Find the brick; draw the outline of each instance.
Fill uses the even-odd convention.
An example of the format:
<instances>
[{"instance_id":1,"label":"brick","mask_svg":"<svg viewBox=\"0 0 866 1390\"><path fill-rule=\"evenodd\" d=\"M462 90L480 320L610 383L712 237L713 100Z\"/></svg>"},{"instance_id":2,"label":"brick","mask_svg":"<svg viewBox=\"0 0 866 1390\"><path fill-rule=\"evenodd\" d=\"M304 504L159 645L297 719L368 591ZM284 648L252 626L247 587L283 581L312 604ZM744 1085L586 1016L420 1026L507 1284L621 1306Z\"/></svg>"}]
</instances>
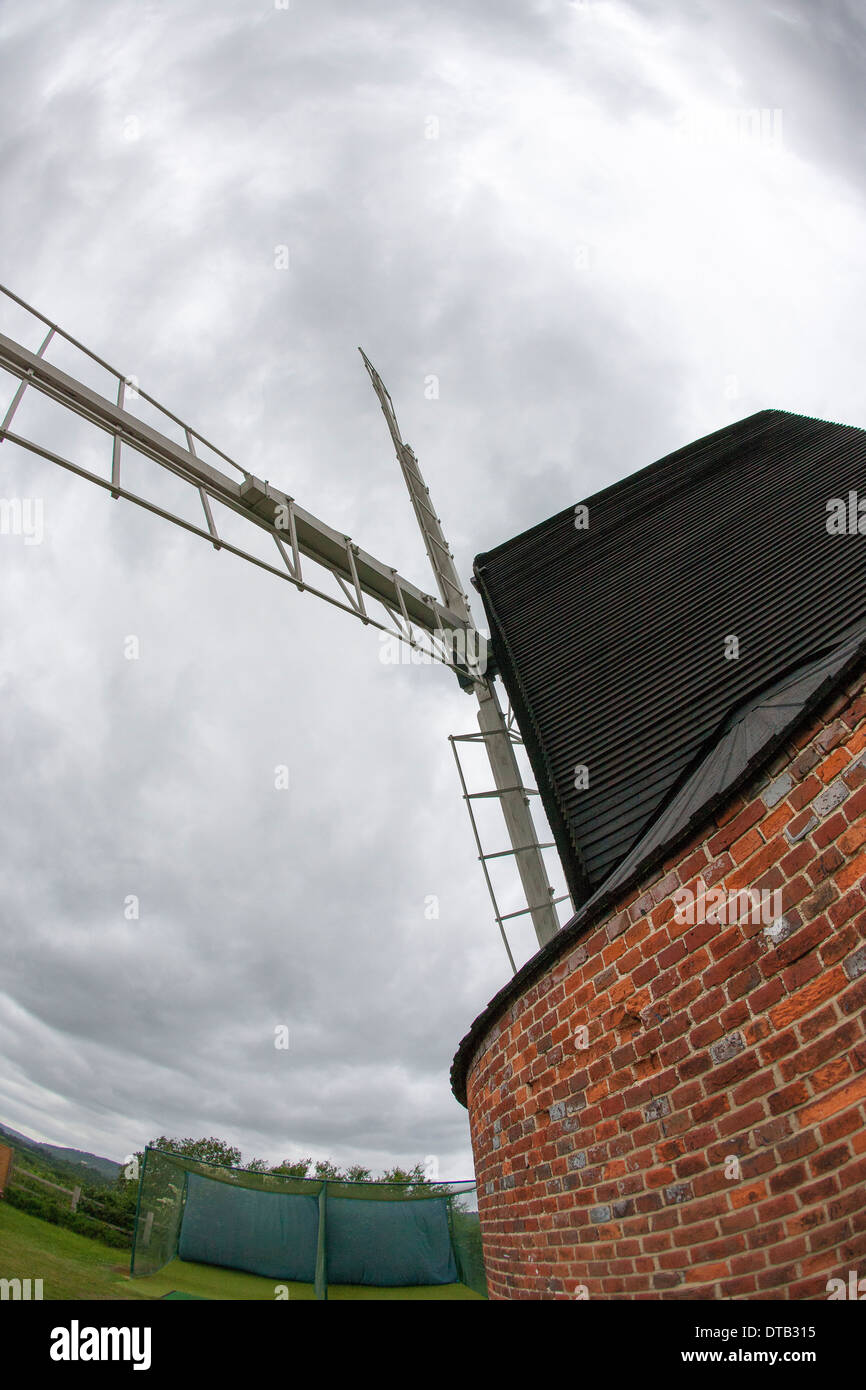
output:
<instances>
[{"instance_id":1,"label":"brick","mask_svg":"<svg viewBox=\"0 0 866 1390\"><path fill-rule=\"evenodd\" d=\"M782 972L782 979L786 989L792 994L821 973L821 962L817 952L813 952L798 961L792 966Z\"/></svg>"},{"instance_id":2,"label":"brick","mask_svg":"<svg viewBox=\"0 0 866 1390\"><path fill-rule=\"evenodd\" d=\"M791 1029L784 1032L778 1033L767 1041L760 1049L761 1062L766 1065L776 1061L780 1058L795 1050L798 1046L797 1037Z\"/></svg>"},{"instance_id":3,"label":"brick","mask_svg":"<svg viewBox=\"0 0 866 1390\"><path fill-rule=\"evenodd\" d=\"M755 1073L734 1090L732 1099L735 1106L739 1107L764 1095L769 1091L775 1089L777 1084L771 1072Z\"/></svg>"},{"instance_id":4,"label":"brick","mask_svg":"<svg viewBox=\"0 0 866 1390\"><path fill-rule=\"evenodd\" d=\"M730 855L736 865L741 865L759 850L764 842L758 830L754 827L730 847Z\"/></svg>"},{"instance_id":5,"label":"brick","mask_svg":"<svg viewBox=\"0 0 866 1390\"><path fill-rule=\"evenodd\" d=\"M730 854L726 852L711 860L704 868L701 877L708 888L718 885L734 867Z\"/></svg>"},{"instance_id":6,"label":"brick","mask_svg":"<svg viewBox=\"0 0 866 1390\"><path fill-rule=\"evenodd\" d=\"M731 1203L734 1208L739 1208L756 1203L767 1196L766 1184L761 1183L752 1183L739 1188L733 1188L731 1192Z\"/></svg>"},{"instance_id":7,"label":"brick","mask_svg":"<svg viewBox=\"0 0 866 1390\"><path fill-rule=\"evenodd\" d=\"M788 1117L782 1115L774 1120L756 1127L752 1132L752 1136L756 1145L763 1146L774 1146L777 1142L790 1134L790 1121Z\"/></svg>"},{"instance_id":8,"label":"brick","mask_svg":"<svg viewBox=\"0 0 866 1390\"><path fill-rule=\"evenodd\" d=\"M745 1049L745 1043L741 1033L735 1032L710 1047L710 1054L714 1063L718 1064L729 1060Z\"/></svg>"},{"instance_id":9,"label":"brick","mask_svg":"<svg viewBox=\"0 0 866 1390\"><path fill-rule=\"evenodd\" d=\"M694 1048L701 1048L715 1042L722 1036L724 1029L717 1017L711 1017L694 1029L689 1036L689 1043Z\"/></svg>"},{"instance_id":10,"label":"brick","mask_svg":"<svg viewBox=\"0 0 866 1390\"><path fill-rule=\"evenodd\" d=\"M717 1118L730 1108L728 1098L723 1095L717 1095L701 1100L692 1107L691 1116L693 1124L698 1125ZM699 1083L691 1083L695 1086Z\"/></svg>"},{"instance_id":11,"label":"brick","mask_svg":"<svg viewBox=\"0 0 866 1390\"><path fill-rule=\"evenodd\" d=\"M835 843L826 849L812 865L807 872L811 881L816 884L831 876L844 862L844 856Z\"/></svg>"},{"instance_id":12,"label":"brick","mask_svg":"<svg viewBox=\"0 0 866 1390\"><path fill-rule=\"evenodd\" d=\"M645 960L632 971L632 980L635 985L639 987L647 983L659 973L659 968L654 960Z\"/></svg>"},{"instance_id":13,"label":"brick","mask_svg":"<svg viewBox=\"0 0 866 1390\"><path fill-rule=\"evenodd\" d=\"M797 922L793 913L773 919L771 923L764 927L763 935L772 945L778 946L792 935L796 928Z\"/></svg>"},{"instance_id":14,"label":"brick","mask_svg":"<svg viewBox=\"0 0 866 1390\"><path fill-rule=\"evenodd\" d=\"M794 818L785 829L784 834L791 844L795 844L804 839L818 824L818 817L811 811L807 809Z\"/></svg>"},{"instance_id":15,"label":"brick","mask_svg":"<svg viewBox=\"0 0 866 1390\"><path fill-rule=\"evenodd\" d=\"M763 794L763 800L767 809L771 809L786 797L793 787L793 780L789 772L785 772L773 781Z\"/></svg>"},{"instance_id":16,"label":"brick","mask_svg":"<svg viewBox=\"0 0 866 1390\"><path fill-rule=\"evenodd\" d=\"M691 1014L694 1022L698 1024L705 1020L711 1019L715 1015L724 1007L726 997L722 988L718 987L696 998L691 1009Z\"/></svg>"},{"instance_id":17,"label":"brick","mask_svg":"<svg viewBox=\"0 0 866 1390\"><path fill-rule=\"evenodd\" d=\"M819 1039L799 1053L794 1060L797 1072L806 1073L811 1072L843 1049L850 1047L857 1040L859 1032L857 1023L852 1021L837 1028L831 1033L826 1033Z\"/></svg>"},{"instance_id":18,"label":"brick","mask_svg":"<svg viewBox=\"0 0 866 1390\"><path fill-rule=\"evenodd\" d=\"M817 1013L801 1021L798 1027L801 1040L804 1044L808 1044L832 1027L838 1020L835 1004L832 1000L828 1005Z\"/></svg>"},{"instance_id":19,"label":"brick","mask_svg":"<svg viewBox=\"0 0 866 1390\"><path fill-rule=\"evenodd\" d=\"M704 1084L707 1092L714 1092L722 1088L726 1089L737 1081L744 1079L759 1067L758 1057L753 1052L749 1051L736 1056L733 1060L721 1066L707 1077Z\"/></svg>"},{"instance_id":20,"label":"brick","mask_svg":"<svg viewBox=\"0 0 866 1390\"><path fill-rule=\"evenodd\" d=\"M806 1171L804 1163L798 1163L787 1167L770 1178L769 1182L770 1192L775 1195L796 1188L806 1180Z\"/></svg>"},{"instance_id":21,"label":"brick","mask_svg":"<svg viewBox=\"0 0 866 1390\"><path fill-rule=\"evenodd\" d=\"M840 892L845 891L856 884L862 884L866 878L866 850L850 862L836 875L836 884Z\"/></svg>"},{"instance_id":22,"label":"brick","mask_svg":"<svg viewBox=\"0 0 866 1390\"><path fill-rule=\"evenodd\" d=\"M815 797L811 807L814 814L821 818L825 817L847 800L851 793L849 788L841 781L834 781Z\"/></svg>"},{"instance_id":23,"label":"brick","mask_svg":"<svg viewBox=\"0 0 866 1390\"><path fill-rule=\"evenodd\" d=\"M727 988L729 997L733 1001L741 999L762 984L762 976L757 966L753 965L747 969L740 972L729 981Z\"/></svg>"},{"instance_id":24,"label":"brick","mask_svg":"<svg viewBox=\"0 0 866 1390\"><path fill-rule=\"evenodd\" d=\"M715 858L719 856L763 818L767 808L761 800L757 800L746 806L734 819L727 822L726 826L706 842L709 855ZM704 876L707 883L711 881Z\"/></svg>"},{"instance_id":25,"label":"brick","mask_svg":"<svg viewBox=\"0 0 866 1390\"><path fill-rule=\"evenodd\" d=\"M701 994L702 990L701 982L696 979L687 979L686 983L678 990L671 993L669 1001L672 1011L676 1012L686 1007Z\"/></svg>"},{"instance_id":26,"label":"brick","mask_svg":"<svg viewBox=\"0 0 866 1390\"><path fill-rule=\"evenodd\" d=\"M656 904L650 891L644 891L631 905L629 909L629 916L631 921L635 923L640 919L649 915Z\"/></svg>"},{"instance_id":27,"label":"brick","mask_svg":"<svg viewBox=\"0 0 866 1390\"><path fill-rule=\"evenodd\" d=\"M658 928L671 920L674 916L676 908L673 900L669 898L660 904L652 913L650 919L654 927Z\"/></svg>"},{"instance_id":28,"label":"brick","mask_svg":"<svg viewBox=\"0 0 866 1390\"><path fill-rule=\"evenodd\" d=\"M670 1205L677 1205L687 1201L692 1197L692 1186L688 1183L678 1183L667 1186L664 1193L666 1203Z\"/></svg>"},{"instance_id":29,"label":"brick","mask_svg":"<svg viewBox=\"0 0 866 1390\"><path fill-rule=\"evenodd\" d=\"M763 847L758 853L754 854L733 872L728 874L726 881L729 890L736 890L749 887L766 871L773 867L782 856L783 850L787 848L787 828L785 834L778 836Z\"/></svg>"},{"instance_id":30,"label":"brick","mask_svg":"<svg viewBox=\"0 0 866 1390\"><path fill-rule=\"evenodd\" d=\"M831 1116L866 1097L866 1075L851 1081L840 1090L820 1098L802 1110L797 1118L803 1127L826 1120Z\"/></svg>"},{"instance_id":31,"label":"brick","mask_svg":"<svg viewBox=\"0 0 866 1390\"><path fill-rule=\"evenodd\" d=\"M820 760L819 754L810 748L806 748L790 765L790 771L793 778L797 780L802 780L808 773Z\"/></svg>"},{"instance_id":32,"label":"brick","mask_svg":"<svg viewBox=\"0 0 866 1390\"><path fill-rule=\"evenodd\" d=\"M675 872L671 871L653 885L649 890L655 905L658 905L678 888L680 880L679 875Z\"/></svg>"},{"instance_id":33,"label":"brick","mask_svg":"<svg viewBox=\"0 0 866 1390\"><path fill-rule=\"evenodd\" d=\"M816 1149L818 1143L814 1130L808 1130L783 1141L778 1144L777 1148L778 1156L781 1162L788 1163L796 1159L805 1157Z\"/></svg>"},{"instance_id":34,"label":"brick","mask_svg":"<svg viewBox=\"0 0 866 1390\"><path fill-rule=\"evenodd\" d=\"M801 903L800 909L801 917L806 922L810 921L825 910L839 894L833 881L824 880L812 894Z\"/></svg>"},{"instance_id":35,"label":"brick","mask_svg":"<svg viewBox=\"0 0 866 1390\"><path fill-rule=\"evenodd\" d=\"M859 1015L866 1007L866 980L862 980L851 988L845 990L838 1000L838 1005L842 1013L846 1015L855 1014Z\"/></svg>"},{"instance_id":36,"label":"brick","mask_svg":"<svg viewBox=\"0 0 866 1390\"><path fill-rule=\"evenodd\" d=\"M786 878L790 878L811 862L814 857L814 847L810 841L799 843L780 860L779 865L782 873Z\"/></svg>"},{"instance_id":37,"label":"brick","mask_svg":"<svg viewBox=\"0 0 866 1390\"><path fill-rule=\"evenodd\" d=\"M757 940L753 939L744 942L741 946L730 952L707 970L702 978L706 988L711 988L728 980L733 976L754 963L762 955L762 946Z\"/></svg>"},{"instance_id":38,"label":"brick","mask_svg":"<svg viewBox=\"0 0 866 1390\"><path fill-rule=\"evenodd\" d=\"M758 828L765 841L775 838L783 829L793 815L793 811L787 803L783 802L760 824Z\"/></svg>"},{"instance_id":39,"label":"brick","mask_svg":"<svg viewBox=\"0 0 866 1390\"><path fill-rule=\"evenodd\" d=\"M829 1062L812 1072L810 1079L810 1085L815 1096L843 1082L851 1072L852 1068L850 1056L845 1056Z\"/></svg>"},{"instance_id":40,"label":"brick","mask_svg":"<svg viewBox=\"0 0 866 1390\"><path fill-rule=\"evenodd\" d=\"M822 751L827 752L836 747L847 735L849 731L841 719L836 719L821 730L814 740L816 747Z\"/></svg>"},{"instance_id":41,"label":"brick","mask_svg":"<svg viewBox=\"0 0 866 1390\"><path fill-rule=\"evenodd\" d=\"M784 991L781 979L777 976L750 994L749 1005L754 1014L762 1013L781 999Z\"/></svg>"},{"instance_id":42,"label":"brick","mask_svg":"<svg viewBox=\"0 0 866 1390\"><path fill-rule=\"evenodd\" d=\"M866 820L862 820L850 826L837 840L838 848L847 856L853 854L866 840Z\"/></svg>"},{"instance_id":43,"label":"brick","mask_svg":"<svg viewBox=\"0 0 866 1390\"><path fill-rule=\"evenodd\" d=\"M606 927L608 939L612 941L622 934L630 925L629 918L627 913L621 913L609 920Z\"/></svg>"},{"instance_id":44,"label":"brick","mask_svg":"<svg viewBox=\"0 0 866 1390\"><path fill-rule=\"evenodd\" d=\"M735 925L717 935L710 946L710 953L714 961L719 961L744 940L739 926Z\"/></svg>"},{"instance_id":45,"label":"brick","mask_svg":"<svg viewBox=\"0 0 866 1390\"><path fill-rule=\"evenodd\" d=\"M742 1029L744 1038L749 1046L754 1045L769 1035L772 1031L769 1019L762 1014L745 1022Z\"/></svg>"},{"instance_id":46,"label":"brick","mask_svg":"<svg viewBox=\"0 0 866 1390\"><path fill-rule=\"evenodd\" d=\"M840 748L836 750L816 768L816 772L823 782L830 784L837 776L847 765L849 760L846 751Z\"/></svg>"},{"instance_id":47,"label":"brick","mask_svg":"<svg viewBox=\"0 0 866 1390\"><path fill-rule=\"evenodd\" d=\"M848 787L854 790L863 785L866 780L866 760L861 757L843 773L843 779Z\"/></svg>"},{"instance_id":48,"label":"brick","mask_svg":"<svg viewBox=\"0 0 866 1390\"><path fill-rule=\"evenodd\" d=\"M866 811L866 786L863 786L854 794L845 805L844 816L847 822L853 824L863 816Z\"/></svg>"},{"instance_id":49,"label":"brick","mask_svg":"<svg viewBox=\"0 0 866 1390\"><path fill-rule=\"evenodd\" d=\"M843 968L847 977L852 982L866 973L866 945L855 952L843 962Z\"/></svg>"},{"instance_id":50,"label":"brick","mask_svg":"<svg viewBox=\"0 0 866 1390\"><path fill-rule=\"evenodd\" d=\"M848 822L848 815L852 804L857 798L853 796L846 805L844 813L840 811L821 823L812 836L813 843L819 848L823 848L835 841L846 829Z\"/></svg>"},{"instance_id":51,"label":"brick","mask_svg":"<svg viewBox=\"0 0 866 1390\"><path fill-rule=\"evenodd\" d=\"M790 804L795 811L800 812L807 804L822 788L822 783L819 777L813 773L807 777L793 789L788 798Z\"/></svg>"},{"instance_id":52,"label":"brick","mask_svg":"<svg viewBox=\"0 0 866 1390\"><path fill-rule=\"evenodd\" d=\"M810 1096L809 1088L804 1081L799 1080L774 1092L769 1101L769 1108L772 1114L779 1115L785 1111L806 1103Z\"/></svg>"},{"instance_id":53,"label":"brick","mask_svg":"<svg viewBox=\"0 0 866 1390\"><path fill-rule=\"evenodd\" d=\"M753 1275L739 1275L738 1277L724 1280L719 1286L722 1298L729 1300L745 1298L754 1293L757 1287L756 1281Z\"/></svg>"},{"instance_id":54,"label":"brick","mask_svg":"<svg viewBox=\"0 0 866 1390\"><path fill-rule=\"evenodd\" d=\"M729 1276L730 1272L728 1265L723 1261L695 1266L691 1266L686 1273L686 1279L688 1283L712 1283Z\"/></svg>"},{"instance_id":55,"label":"brick","mask_svg":"<svg viewBox=\"0 0 866 1390\"><path fill-rule=\"evenodd\" d=\"M790 1023L815 1010L827 999L839 993L844 977L842 969L836 966L809 983L803 988L771 1009L769 1017L776 1028L784 1028Z\"/></svg>"},{"instance_id":56,"label":"brick","mask_svg":"<svg viewBox=\"0 0 866 1390\"><path fill-rule=\"evenodd\" d=\"M812 1159L809 1166L813 1176L817 1178L839 1167L850 1159L849 1145L842 1143L828 1150L823 1150Z\"/></svg>"},{"instance_id":57,"label":"brick","mask_svg":"<svg viewBox=\"0 0 866 1390\"><path fill-rule=\"evenodd\" d=\"M680 864L678 870L681 883L685 884L700 873L703 867L708 861L708 856L705 849L701 846L685 860Z\"/></svg>"},{"instance_id":58,"label":"brick","mask_svg":"<svg viewBox=\"0 0 866 1390\"><path fill-rule=\"evenodd\" d=\"M857 944L857 935L854 927L850 926L830 937L820 949L819 954L823 965L828 966L835 964L851 953Z\"/></svg>"},{"instance_id":59,"label":"brick","mask_svg":"<svg viewBox=\"0 0 866 1390\"><path fill-rule=\"evenodd\" d=\"M658 964L662 970L666 970L680 960L686 955L686 947L682 940L678 939L673 942L660 952L657 957Z\"/></svg>"},{"instance_id":60,"label":"brick","mask_svg":"<svg viewBox=\"0 0 866 1390\"><path fill-rule=\"evenodd\" d=\"M822 1142L828 1144L843 1136L861 1128L860 1110L856 1107L848 1111L838 1114L826 1124L821 1127L820 1133Z\"/></svg>"}]
</instances>

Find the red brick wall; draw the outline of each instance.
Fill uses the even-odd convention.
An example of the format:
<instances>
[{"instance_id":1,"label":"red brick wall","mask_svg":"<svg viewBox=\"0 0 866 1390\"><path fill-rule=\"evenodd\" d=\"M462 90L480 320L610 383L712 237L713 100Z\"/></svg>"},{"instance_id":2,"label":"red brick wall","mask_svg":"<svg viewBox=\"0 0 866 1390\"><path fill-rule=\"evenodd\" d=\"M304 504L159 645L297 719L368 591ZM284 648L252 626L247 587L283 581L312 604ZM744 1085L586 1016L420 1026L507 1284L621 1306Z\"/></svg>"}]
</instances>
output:
<instances>
[{"instance_id":1,"label":"red brick wall","mask_svg":"<svg viewBox=\"0 0 866 1390\"><path fill-rule=\"evenodd\" d=\"M488 1279L492 1298L826 1298L828 1278L866 1275L866 700L861 678L711 825L584 937L494 1023L471 1059L467 1090ZM698 891L698 876L713 887L782 889L783 921L768 929L764 922L688 924L676 919L681 884Z\"/></svg>"}]
</instances>

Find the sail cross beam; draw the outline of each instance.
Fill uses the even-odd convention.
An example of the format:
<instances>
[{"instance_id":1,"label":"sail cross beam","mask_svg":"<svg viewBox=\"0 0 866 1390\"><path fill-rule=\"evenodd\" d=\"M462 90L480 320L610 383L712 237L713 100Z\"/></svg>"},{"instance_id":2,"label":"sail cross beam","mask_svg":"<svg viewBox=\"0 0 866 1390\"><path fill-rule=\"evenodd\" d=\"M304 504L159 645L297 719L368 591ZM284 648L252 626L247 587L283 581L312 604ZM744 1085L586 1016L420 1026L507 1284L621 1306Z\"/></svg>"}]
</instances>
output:
<instances>
[{"instance_id":1,"label":"sail cross beam","mask_svg":"<svg viewBox=\"0 0 866 1390\"><path fill-rule=\"evenodd\" d=\"M343 534L300 507L292 497L227 459L242 475L240 482L201 458L195 453L194 432L167 411L162 412L184 429L186 449L124 408L124 388L128 379L109 367L118 382L117 400L113 402L46 360L42 354L53 336L67 337L54 325L36 353L0 333L0 367L20 382L0 427L0 437L105 487L113 497L129 499L238 555L343 608L363 621L426 651L433 659L451 666L465 684L471 677L463 653L479 651L478 664L482 670L487 656L484 640L466 642L467 620L383 564ZM109 434L112 439L111 476L107 479L15 431L15 415L26 388L32 388ZM200 495L206 527L198 527L166 508L122 487L122 448L127 445L195 488ZM209 500L214 499L275 537L283 564L271 565L219 535ZM346 599L344 603L301 576L301 556L332 573ZM367 597L383 606L390 626L378 621L366 608ZM107 364L87 353L101 367Z\"/></svg>"}]
</instances>

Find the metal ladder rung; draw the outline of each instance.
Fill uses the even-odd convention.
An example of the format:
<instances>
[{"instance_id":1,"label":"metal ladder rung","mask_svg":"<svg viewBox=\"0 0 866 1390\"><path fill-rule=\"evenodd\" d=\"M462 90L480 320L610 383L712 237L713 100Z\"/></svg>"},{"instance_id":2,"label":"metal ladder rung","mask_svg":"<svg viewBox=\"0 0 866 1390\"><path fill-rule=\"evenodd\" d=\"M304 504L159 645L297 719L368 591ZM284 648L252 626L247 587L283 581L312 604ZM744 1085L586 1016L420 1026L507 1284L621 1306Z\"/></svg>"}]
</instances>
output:
<instances>
[{"instance_id":1,"label":"metal ladder rung","mask_svg":"<svg viewBox=\"0 0 866 1390\"><path fill-rule=\"evenodd\" d=\"M481 792L469 793L464 793L464 800L469 800L489 798L499 798L512 792L516 792L522 795L539 795L538 789L528 788L520 785L516 785L512 787Z\"/></svg>"},{"instance_id":2,"label":"metal ladder rung","mask_svg":"<svg viewBox=\"0 0 866 1390\"><path fill-rule=\"evenodd\" d=\"M486 860L494 858L515 855L523 851L523 850L536 848L540 849L555 848L555 842L546 842L535 845L529 845L478 855L479 860Z\"/></svg>"},{"instance_id":3,"label":"metal ladder rung","mask_svg":"<svg viewBox=\"0 0 866 1390\"><path fill-rule=\"evenodd\" d=\"M505 914L500 914L500 920L505 921L515 917L528 914L538 910L543 907L558 903L565 900L569 895L565 894L558 897L551 897L548 904L538 904L533 907L529 907Z\"/></svg>"}]
</instances>

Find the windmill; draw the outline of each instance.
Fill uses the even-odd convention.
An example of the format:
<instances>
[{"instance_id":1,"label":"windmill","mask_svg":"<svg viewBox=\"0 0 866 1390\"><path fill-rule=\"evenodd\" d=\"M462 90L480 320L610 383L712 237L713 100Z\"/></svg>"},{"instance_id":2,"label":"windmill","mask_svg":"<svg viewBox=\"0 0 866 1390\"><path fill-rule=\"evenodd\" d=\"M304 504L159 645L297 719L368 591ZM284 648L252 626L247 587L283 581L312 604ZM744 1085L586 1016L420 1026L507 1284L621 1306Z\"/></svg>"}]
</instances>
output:
<instances>
[{"instance_id":1,"label":"windmill","mask_svg":"<svg viewBox=\"0 0 866 1390\"><path fill-rule=\"evenodd\" d=\"M35 352L0 332L0 367L19 382L0 425L0 443L8 441L99 486L116 499L128 500L273 574L303 592L309 592L451 668L464 691L476 697L478 730L450 738L493 911L512 969L516 969L505 926L507 919L528 914L540 946L550 941L559 929L557 907L568 895L555 896L542 853L554 845L538 841L528 798L539 793L524 783L515 750L522 742L513 717L503 713L491 668L489 645L474 624L467 597L413 450L402 439L390 395L368 357L360 352L383 411L436 581L439 598L427 594L359 547L352 539L302 508L291 495L256 477L138 387L136 380L118 371L2 285L0 293L40 325L41 341ZM37 392L106 433L111 439L110 469L104 476L15 430L15 416L27 389ZM124 454L130 451L146 457L197 493L202 513L197 522L124 485ZM47 360L50 347L58 341L74 348L114 379L114 400ZM218 528L213 503L226 507L272 538L275 550L270 560L230 541ZM510 913L501 912L488 866L490 859L514 857L526 906ZM479 798L494 798L501 808L510 847L485 853L473 804ZM459 745L483 743L492 774L494 788L480 792L468 790ZM158 413L182 442L141 419L131 407L142 401ZM336 582L336 592L322 587L324 573Z\"/></svg>"}]
</instances>

